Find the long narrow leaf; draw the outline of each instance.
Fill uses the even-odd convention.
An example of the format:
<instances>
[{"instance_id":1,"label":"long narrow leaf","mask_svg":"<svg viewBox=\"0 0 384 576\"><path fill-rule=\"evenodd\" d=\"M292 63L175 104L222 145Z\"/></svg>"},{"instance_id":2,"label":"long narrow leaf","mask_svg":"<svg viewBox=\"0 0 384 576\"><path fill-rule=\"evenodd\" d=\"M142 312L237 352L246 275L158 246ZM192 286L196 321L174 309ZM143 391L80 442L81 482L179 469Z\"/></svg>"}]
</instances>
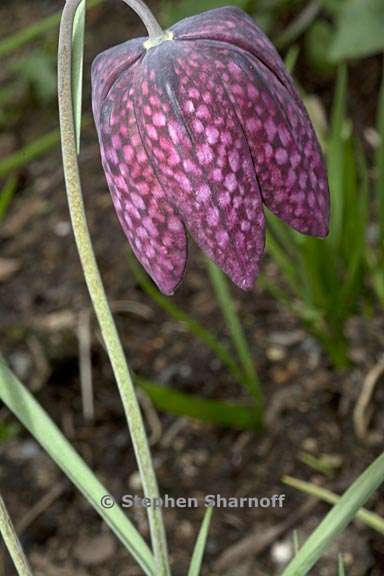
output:
<instances>
[{"instance_id":1,"label":"long narrow leaf","mask_svg":"<svg viewBox=\"0 0 384 576\"><path fill-rule=\"evenodd\" d=\"M338 576L346 576L344 564L343 558L341 554L340 554L338 558Z\"/></svg>"},{"instance_id":2,"label":"long narrow leaf","mask_svg":"<svg viewBox=\"0 0 384 576\"><path fill-rule=\"evenodd\" d=\"M376 153L377 182L376 187L379 206L381 244L384 243L384 59L383 61L381 86L378 101L377 124L377 129L380 137L380 141Z\"/></svg>"},{"instance_id":3,"label":"long narrow leaf","mask_svg":"<svg viewBox=\"0 0 384 576\"><path fill-rule=\"evenodd\" d=\"M9 176L0 192L0 223L6 215L9 206L16 192L18 184L18 178L14 175Z\"/></svg>"},{"instance_id":4,"label":"long narrow leaf","mask_svg":"<svg viewBox=\"0 0 384 576\"><path fill-rule=\"evenodd\" d=\"M5 38L0 41L0 56L3 56L44 35L51 30L59 26L61 16L61 12L57 12L47 17ZM104 0L88 0L88 10L100 4Z\"/></svg>"},{"instance_id":5,"label":"long narrow leaf","mask_svg":"<svg viewBox=\"0 0 384 576\"><path fill-rule=\"evenodd\" d=\"M84 44L86 5L86 0L82 1L77 10L74 22L73 37L73 54L72 63L73 85L73 103L75 119L75 125L77 144L77 153L79 154L80 150L81 130L82 108L83 78Z\"/></svg>"},{"instance_id":6,"label":"long narrow leaf","mask_svg":"<svg viewBox=\"0 0 384 576\"><path fill-rule=\"evenodd\" d=\"M14 153L0 160L0 177L4 177L16 170L25 166L33 160L43 155L50 150L58 145L60 141L60 135L59 130L55 130L36 139Z\"/></svg>"},{"instance_id":7,"label":"long narrow leaf","mask_svg":"<svg viewBox=\"0 0 384 576\"><path fill-rule=\"evenodd\" d=\"M0 495L0 532L9 552L19 576L32 576L32 572L19 540L4 502Z\"/></svg>"},{"instance_id":8,"label":"long narrow leaf","mask_svg":"<svg viewBox=\"0 0 384 576\"><path fill-rule=\"evenodd\" d=\"M190 567L188 572L188 576L199 576L201 568L204 553L208 536L209 528L213 512L213 508L208 508L206 511L199 534L197 540L195 544L193 555L191 561Z\"/></svg>"},{"instance_id":9,"label":"long narrow leaf","mask_svg":"<svg viewBox=\"0 0 384 576\"><path fill-rule=\"evenodd\" d=\"M362 506L384 481L384 454L382 454L366 469L345 493L338 502L308 539L295 557L284 571L282 576L295 576L303 574L307 574L319 559L325 550L346 527L349 523L356 515Z\"/></svg>"},{"instance_id":10,"label":"long narrow leaf","mask_svg":"<svg viewBox=\"0 0 384 576\"><path fill-rule=\"evenodd\" d=\"M343 164L343 131L345 123L346 113L347 71L346 65L342 64L339 68L332 114L330 139L328 145L327 155L328 173L331 197L332 213L330 232L330 240L335 247L339 247L340 235L342 227L343 211L343 185L342 180L343 172L341 168Z\"/></svg>"},{"instance_id":11,"label":"long narrow leaf","mask_svg":"<svg viewBox=\"0 0 384 576\"><path fill-rule=\"evenodd\" d=\"M233 359L230 353L218 340L216 336L191 317L168 298L164 297L149 279L143 270L137 263L133 256L129 255L129 266L136 280L141 287L151 298L155 302L166 312L175 319L183 323L191 333L192 333L210 348L227 368L234 378L241 384L244 379L244 375L242 371Z\"/></svg>"},{"instance_id":12,"label":"long narrow leaf","mask_svg":"<svg viewBox=\"0 0 384 576\"><path fill-rule=\"evenodd\" d=\"M304 481L289 476L285 476L281 479L284 483L300 491L308 494L330 504L337 504L340 500L341 497L329 490L308 482ZM384 535L384 519L378 515L363 508L357 512L356 517L357 518L371 528Z\"/></svg>"},{"instance_id":13,"label":"long narrow leaf","mask_svg":"<svg viewBox=\"0 0 384 576\"><path fill-rule=\"evenodd\" d=\"M212 261L206 260L208 270L215 293L227 325L233 344L237 352L247 378L245 383L250 393L256 402L257 408L261 416L263 408L263 401L260 381L259 381L252 356L233 302L225 277L219 268L212 262Z\"/></svg>"},{"instance_id":14,"label":"long narrow leaf","mask_svg":"<svg viewBox=\"0 0 384 576\"><path fill-rule=\"evenodd\" d=\"M109 526L140 565L145 573L151 576L155 574L154 560L151 551L142 537L117 504L110 508L104 508L101 504L103 496L108 495L108 491L98 480L91 470L74 449L48 415L29 392L0 359L0 398L30 432L38 442L80 491Z\"/></svg>"},{"instance_id":15,"label":"long narrow leaf","mask_svg":"<svg viewBox=\"0 0 384 576\"><path fill-rule=\"evenodd\" d=\"M261 429L261 423L260 415L256 412L254 407L245 406L238 404L202 398L198 396L173 390L167 387L159 385L140 377L135 377L135 383L144 390L145 390L157 408L171 414L193 418L212 424L238 429Z\"/></svg>"}]
</instances>

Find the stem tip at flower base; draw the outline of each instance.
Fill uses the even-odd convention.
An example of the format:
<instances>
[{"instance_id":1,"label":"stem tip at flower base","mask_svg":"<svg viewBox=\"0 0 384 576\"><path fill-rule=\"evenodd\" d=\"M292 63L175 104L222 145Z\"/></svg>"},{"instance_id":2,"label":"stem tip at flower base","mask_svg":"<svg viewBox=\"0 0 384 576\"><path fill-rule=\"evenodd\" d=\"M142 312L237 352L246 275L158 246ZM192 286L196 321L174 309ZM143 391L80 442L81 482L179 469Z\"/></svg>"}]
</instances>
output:
<instances>
[{"instance_id":1,"label":"stem tip at flower base","mask_svg":"<svg viewBox=\"0 0 384 576\"><path fill-rule=\"evenodd\" d=\"M150 38L143 43L144 49L148 50L157 46L166 41L172 41L174 38L174 34L170 31L166 31L160 36L156 38Z\"/></svg>"},{"instance_id":2,"label":"stem tip at flower base","mask_svg":"<svg viewBox=\"0 0 384 576\"><path fill-rule=\"evenodd\" d=\"M171 294L183 279L187 258L186 228L200 247L241 289L251 289L258 274L265 244L264 205L301 233L324 237L328 233L329 211L329 194L326 173L319 145L307 113L279 56L270 41L246 14L237 8L228 7L209 11L181 21L163 35L148 40L134 39L104 52L96 58L92 69L93 107L105 173L120 222L136 256L164 293Z\"/></svg>"}]
</instances>

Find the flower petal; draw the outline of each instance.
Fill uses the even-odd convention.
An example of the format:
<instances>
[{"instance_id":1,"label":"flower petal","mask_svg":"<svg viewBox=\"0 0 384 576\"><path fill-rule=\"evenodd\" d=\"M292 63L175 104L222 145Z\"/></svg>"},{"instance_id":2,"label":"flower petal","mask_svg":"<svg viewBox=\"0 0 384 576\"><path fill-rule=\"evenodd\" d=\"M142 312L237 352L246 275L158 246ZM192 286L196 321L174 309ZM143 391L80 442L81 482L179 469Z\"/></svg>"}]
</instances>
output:
<instances>
[{"instance_id":1,"label":"flower petal","mask_svg":"<svg viewBox=\"0 0 384 576\"><path fill-rule=\"evenodd\" d=\"M99 135L103 165L115 207L121 224L135 254L146 270L164 294L172 294L183 278L187 257L187 241L183 223L166 198L152 167L150 160L143 146L142 140L136 121L133 104L133 67L119 77L110 90L102 105L99 126Z\"/></svg>"},{"instance_id":2,"label":"flower petal","mask_svg":"<svg viewBox=\"0 0 384 576\"><path fill-rule=\"evenodd\" d=\"M277 52L269 40L247 15L238 8L229 7L206 12L199 16L186 19L172 27L176 38L194 45L196 50L216 51L216 57L211 51L208 57L215 58L217 69L226 75L224 81L239 116L250 147L263 199L268 208L300 232L318 236L327 236L329 224L329 193L326 173L319 145L307 113Z\"/></svg>"},{"instance_id":3,"label":"flower petal","mask_svg":"<svg viewBox=\"0 0 384 576\"><path fill-rule=\"evenodd\" d=\"M209 10L201 14L184 19L176 24L171 29L174 33L176 39L185 40L210 39L228 43L249 52L273 71L295 98L299 99L290 76L273 44L260 28L255 24L254 20L238 7L228 6L221 8Z\"/></svg>"},{"instance_id":4,"label":"flower petal","mask_svg":"<svg viewBox=\"0 0 384 576\"><path fill-rule=\"evenodd\" d=\"M94 115L96 123L98 125L101 107L109 91L122 72L129 69L145 52L143 45L145 38L137 38L113 47L99 54L93 61L91 74L92 78L92 102Z\"/></svg>"},{"instance_id":5,"label":"flower petal","mask_svg":"<svg viewBox=\"0 0 384 576\"><path fill-rule=\"evenodd\" d=\"M318 236L327 236L329 221L329 193L326 173L319 145L308 117L302 105L299 105L280 81L267 67L244 51L212 45L210 41L198 41L199 49L207 54L213 60L236 110L249 145L261 191L263 201L269 209L295 229L303 233Z\"/></svg>"},{"instance_id":6,"label":"flower petal","mask_svg":"<svg viewBox=\"0 0 384 576\"><path fill-rule=\"evenodd\" d=\"M185 43L165 42L155 49L149 51L135 72L135 92L134 100L138 123L146 149L163 188L198 244L241 288L248 289L252 287L259 270L259 264L264 250L264 217L260 193L249 148L234 108L212 62L204 54L200 54ZM143 79L148 87L148 91L136 88L143 85Z\"/></svg>"}]
</instances>

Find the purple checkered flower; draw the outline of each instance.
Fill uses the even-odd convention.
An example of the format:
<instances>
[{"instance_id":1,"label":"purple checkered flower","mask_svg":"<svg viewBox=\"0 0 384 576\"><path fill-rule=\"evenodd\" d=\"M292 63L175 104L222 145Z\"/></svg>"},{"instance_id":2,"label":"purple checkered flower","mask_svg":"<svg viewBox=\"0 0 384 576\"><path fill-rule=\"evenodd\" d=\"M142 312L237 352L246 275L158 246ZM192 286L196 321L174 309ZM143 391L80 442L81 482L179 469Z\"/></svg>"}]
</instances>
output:
<instances>
[{"instance_id":1,"label":"purple checkered flower","mask_svg":"<svg viewBox=\"0 0 384 576\"><path fill-rule=\"evenodd\" d=\"M93 109L100 142L103 165L118 217L135 254L162 292L170 295L183 279L187 258L187 230L205 253L242 289L251 289L258 274L265 243L265 222L263 204L298 232L323 237L328 233L329 195L326 174L319 145L307 113L279 56L269 40L247 15L237 8L225 7L183 20L172 27L156 45L149 45L145 38L132 40L104 52L96 58L92 69Z\"/></svg>"}]
</instances>

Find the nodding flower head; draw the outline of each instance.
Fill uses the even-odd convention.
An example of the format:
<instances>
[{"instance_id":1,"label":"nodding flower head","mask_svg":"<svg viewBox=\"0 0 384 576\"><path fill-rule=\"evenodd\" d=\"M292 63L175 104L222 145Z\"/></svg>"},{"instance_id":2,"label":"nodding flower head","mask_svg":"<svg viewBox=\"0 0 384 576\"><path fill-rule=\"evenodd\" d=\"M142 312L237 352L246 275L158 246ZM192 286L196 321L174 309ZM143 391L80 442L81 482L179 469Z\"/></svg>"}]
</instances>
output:
<instances>
[{"instance_id":1,"label":"nodding flower head","mask_svg":"<svg viewBox=\"0 0 384 576\"><path fill-rule=\"evenodd\" d=\"M183 279L187 258L187 230L205 253L242 289L251 289L258 274L265 243L264 205L296 230L306 234L323 237L328 233L329 195L326 174L319 145L307 113L279 56L269 40L247 15L237 8L228 7L209 11L176 24L157 41L134 39L106 51L97 57L92 66L93 109L101 147L102 162L119 220L135 254L162 292L170 295Z\"/></svg>"}]
</instances>

